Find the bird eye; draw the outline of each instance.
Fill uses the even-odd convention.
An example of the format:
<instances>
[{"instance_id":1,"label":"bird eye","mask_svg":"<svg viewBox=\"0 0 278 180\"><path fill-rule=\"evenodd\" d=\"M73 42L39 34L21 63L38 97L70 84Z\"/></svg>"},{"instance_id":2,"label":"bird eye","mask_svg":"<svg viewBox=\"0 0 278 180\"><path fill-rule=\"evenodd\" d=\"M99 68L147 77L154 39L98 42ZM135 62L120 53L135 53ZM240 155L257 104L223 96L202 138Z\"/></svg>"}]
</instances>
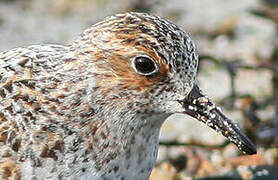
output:
<instances>
[{"instance_id":1,"label":"bird eye","mask_svg":"<svg viewBox=\"0 0 278 180\"><path fill-rule=\"evenodd\" d=\"M158 71L158 67L154 60L148 57L144 56L138 56L140 57L136 57L133 61L133 66L137 73L142 75L146 75L145 76L151 75L157 72Z\"/></svg>"}]
</instances>

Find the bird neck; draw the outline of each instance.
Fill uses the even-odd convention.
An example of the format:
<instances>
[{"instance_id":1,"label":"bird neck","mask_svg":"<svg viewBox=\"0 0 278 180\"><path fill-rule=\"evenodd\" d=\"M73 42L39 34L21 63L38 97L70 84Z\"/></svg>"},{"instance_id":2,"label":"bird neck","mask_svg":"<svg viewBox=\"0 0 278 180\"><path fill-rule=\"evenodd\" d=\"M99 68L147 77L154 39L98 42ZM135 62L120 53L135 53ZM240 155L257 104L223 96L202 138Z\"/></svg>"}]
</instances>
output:
<instances>
[{"instance_id":1,"label":"bird neck","mask_svg":"<svg viewBox=\"0 0 278 180\"><path fill-rule=\"evenodd\" d=\"M159 133L162 122L161 119L165 120L167 115L161 114L138 114L133 112L121 110L116 111L115 109L107 109L102 112L98 112L96 116L83 127L83 136L85 141L86 149L93 163L95 168L98 172L98 176L104 178L104 177L109 179L117 176L121 177L122 176L128 179L136 179L140 177L140 179L148 179L155 162L157 156L159 137Z\"/></svg>"},{"instance_id":2,"label":"bird neck","mask_svg":"<svg viewBox=\"0 0 278 180\"><path fill-rule=\"evenodd\" d=\"M68 78L67 84L60 84L50 96L58 99L61 106L56 107L55 111L63 114L64 120L57 119L54 126L60 126L65 132L64 142L65 146L65 151L71 152L68 159L75 158L74 163L71 163L72 169L76 169L76 171L84 171L83 176L89 179L105 178L112 179L117 176L127 177L124 179L148 179L155 162L157 156L160 127L168 115L161 113L148 112L142 113L139 108L134 110L135 103L119 97L106 96L104 97L92 76L84 75L81 73L72 75L72 73L76 73L68 63L70 67L68 71L57 74L56 78ZM76 147L71 150L66 147ZM79 169L82 167L88 167L85 169ZM63 93L60 96L60 89ZM80 68L72 66L79 70ZM91 70L94 68L86 68ZM67 91L64 91L65 87Z\"/></svg>"}]
</instances>

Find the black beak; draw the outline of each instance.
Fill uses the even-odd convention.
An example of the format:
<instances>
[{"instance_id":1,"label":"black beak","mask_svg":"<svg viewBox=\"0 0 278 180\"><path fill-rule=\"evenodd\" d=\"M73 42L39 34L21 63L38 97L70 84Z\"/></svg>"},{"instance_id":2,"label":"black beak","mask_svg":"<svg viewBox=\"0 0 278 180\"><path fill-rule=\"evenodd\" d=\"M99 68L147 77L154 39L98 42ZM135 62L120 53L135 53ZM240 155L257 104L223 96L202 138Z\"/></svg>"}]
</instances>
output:
<instances>
[{"instance_id":1,"label":"black beak","mask_svg":"<svg viewBox=\"0 0 278 180\"><path fill-rule=\"evenodd\" d=\"M238 147L242 151L247 154L256 154L256 147L240 130L236 124L235 124L229 119L221 112L220 108L216 107L206 95L205 96L196 84L193 88L187 98L180 102L183 106L185 110L184 113L189 115L195 118L204 123L218 132L221 132L222 135L226 137Z\"/></svg>"}]
</instances>

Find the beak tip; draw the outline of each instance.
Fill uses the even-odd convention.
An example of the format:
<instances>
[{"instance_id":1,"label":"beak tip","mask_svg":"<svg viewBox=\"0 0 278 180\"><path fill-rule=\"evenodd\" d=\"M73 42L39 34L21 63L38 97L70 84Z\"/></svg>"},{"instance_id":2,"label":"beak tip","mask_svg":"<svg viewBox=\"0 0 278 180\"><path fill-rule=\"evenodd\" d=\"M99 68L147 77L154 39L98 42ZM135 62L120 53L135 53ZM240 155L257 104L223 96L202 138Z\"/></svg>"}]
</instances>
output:
<instances>
[{"instance_id":1,"label":"beak tip","mask_svg":"<svg viewBox=\"0 0 278 180\"><path fill-rule=\"evenodd\" d=\"M246 154L250 155L257 154L257 149L255 145L249 141L246 142L239 147L239 149L240 149Z\"/></svg>"},{"instance_id":2,"label":"beak tip","mask_svg":"<svg viewBox=\"0 0 278 180\"><path fill-rule=\"evenodd\" d=\"M240 150L244 153L249 155L256 154L257 152L256 144L255 146L251 141L246 135L242 133L238 127L233 124L231 124L232 132L230 137L228 137L231 141L235 143Z\"/></svg>"}]
</instances>

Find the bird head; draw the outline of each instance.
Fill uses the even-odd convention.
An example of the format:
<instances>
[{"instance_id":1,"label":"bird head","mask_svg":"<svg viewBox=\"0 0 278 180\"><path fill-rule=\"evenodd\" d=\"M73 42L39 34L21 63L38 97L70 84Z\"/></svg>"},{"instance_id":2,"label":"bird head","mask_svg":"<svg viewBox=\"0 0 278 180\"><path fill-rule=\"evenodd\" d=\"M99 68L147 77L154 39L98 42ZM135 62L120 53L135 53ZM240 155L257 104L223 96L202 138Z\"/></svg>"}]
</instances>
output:
<instances>
[{"instance_id":1,"label":"bird head","mask_svg":"<svg viewBox=\"0 0 278 180\"><path fill-rule=\"evenodd\" d=\"M231 141L236 144L239 149L248 154L252 154L256 153L256 148L252 143L229 118L226 117L221 111L200 89L195 82L198 65L198 55L194 43L186 33L180 28L174 24L162 18L142 13L126 13L109 17L91 27L85 31L72 47L77 51L80 57L84 59L83 64L95 79L94 84L91 89L95 95L90 97L101 106L112 107L119 109L124 113L123 109L131 110L138 113L145 114L164 114L169 115L175 113L181 113L189 115L204 123L226 137ZM152 118L152 121L161 121L160 119ZM82 48L78 48L80 43L82 43ZM109 102L109 106L105 102Z\"/></svg>"}]
</instances>

